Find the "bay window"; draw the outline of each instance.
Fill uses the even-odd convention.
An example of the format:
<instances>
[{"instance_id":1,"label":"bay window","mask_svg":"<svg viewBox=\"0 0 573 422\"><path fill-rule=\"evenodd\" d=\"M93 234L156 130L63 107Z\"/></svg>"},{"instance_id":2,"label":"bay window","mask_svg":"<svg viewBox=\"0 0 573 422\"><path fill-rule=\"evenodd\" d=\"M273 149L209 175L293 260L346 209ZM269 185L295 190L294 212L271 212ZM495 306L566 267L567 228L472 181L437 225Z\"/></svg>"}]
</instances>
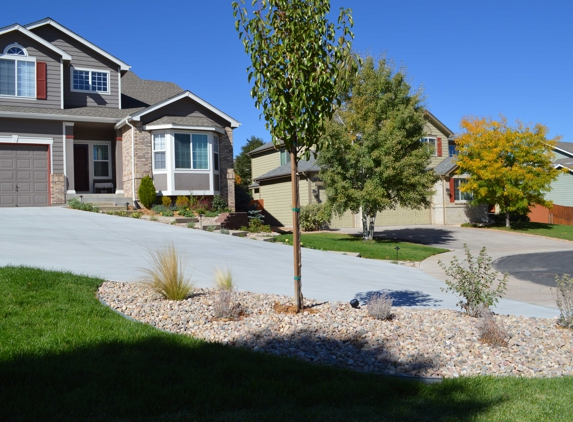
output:
<instances>
[{"instance_id":1,"label":"bay window","mask_svg":"<svg viewBox=\"0 0 573 422\"><path fill-rule=\"evenodd\" d=\"M175 143L175 169L209 170L208 149L208 135L204 134L196 134L174 133Z\"/></svg>"},{"instance_id":2,"label":"bay window","mask_svg":"<svg viewBox=\"0 0 573 422\"><path fill-rule=\"evenodd\" d=\"M153 168L156 170L166 170L166 152L165 133L159 133L153 135Z\"/></svg>"}]
</instances>

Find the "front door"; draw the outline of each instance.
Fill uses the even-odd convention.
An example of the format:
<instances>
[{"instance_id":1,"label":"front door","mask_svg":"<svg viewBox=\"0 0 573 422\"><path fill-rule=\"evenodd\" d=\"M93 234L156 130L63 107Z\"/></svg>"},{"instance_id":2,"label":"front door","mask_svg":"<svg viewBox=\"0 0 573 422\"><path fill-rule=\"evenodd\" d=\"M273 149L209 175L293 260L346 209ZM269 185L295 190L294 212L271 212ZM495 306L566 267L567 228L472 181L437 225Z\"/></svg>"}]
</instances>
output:
<instances>
[{"instance_id":1,"label":"front door","mask_svg":"<svg viewBox=\"0 0 573 422\"><path fill-rule=\"evenodd\" d=\"M89 152L88 145L84 144L74 144L74 176L75 188L76 192L90 192L89 179Z\"/></svg>"}]
</instances>

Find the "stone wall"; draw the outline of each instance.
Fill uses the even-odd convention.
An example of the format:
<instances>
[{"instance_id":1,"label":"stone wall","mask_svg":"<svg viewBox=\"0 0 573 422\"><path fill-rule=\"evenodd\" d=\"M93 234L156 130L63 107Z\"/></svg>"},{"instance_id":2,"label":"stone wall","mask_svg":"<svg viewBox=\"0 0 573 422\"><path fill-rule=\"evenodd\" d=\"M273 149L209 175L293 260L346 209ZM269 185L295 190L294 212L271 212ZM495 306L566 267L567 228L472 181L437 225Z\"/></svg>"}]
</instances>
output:
<instances>
[{"instance_id":1,"label":"stone wall","mask_svg":"<svg viewBox=\"0 0 573 422\"><path fill-rule=\"evenodd\" d=\"M65 178L64 174L52 174L50 178L51 178L51 205L60 205L66 203L65 196Z\"/></svg>"},{"instance_id":2,"label":"stone wall","mask_svg":"<svg viewBox=\"0 0 573 422\"><path fill-rule=\"evenodd\" d=\"M142 178L152 174L152 156L151 135L148 131L143 131L141 122L132 122L134 130L127 124L122 129L121 137L123 146L122 150L123 164L123 188L125 197L133 197L133 181L134 177L132 174L132 145L135 145L135 196L137 199L137 192ZM132 132L135 137L132 142Z\"/></svg>"},{"instance_id":3,"label":"stone wall","mask_svg":"<svg viewBox=\"0 0 573 422\"><path fill-rule=\"evenodd\" d=\"M220 165L220 190L221 196L227 203L228 207L231 211L235 211L235 178L233 162L233 131L231 127L226 127L224 136L222 133L219 137Z\"/></svg>"}]
</instances>

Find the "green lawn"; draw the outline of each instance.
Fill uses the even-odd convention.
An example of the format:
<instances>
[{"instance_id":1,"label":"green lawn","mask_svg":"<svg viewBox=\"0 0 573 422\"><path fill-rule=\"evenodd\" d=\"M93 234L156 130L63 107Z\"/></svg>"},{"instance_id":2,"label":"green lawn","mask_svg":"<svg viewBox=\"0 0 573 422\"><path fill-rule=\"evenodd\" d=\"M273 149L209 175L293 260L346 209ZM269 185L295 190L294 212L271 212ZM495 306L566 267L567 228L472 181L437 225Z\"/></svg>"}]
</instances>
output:
<instances>
[{"instance_id":1,"label":"green lawn","mask_svg":"<svg viewBox=\"0 0 573 422\"><path fill-rule=\"evenodd\" d=\"M485 228L514 232L525 233L573 241L573 226L538 223L511 223L511 228L506 228L504 224L497 224L489 226L485 226Z\"/></svg>"},{"instance_id":2,"label":"green lawn","mask_svg":"<svg viewBox=\"0 0 573 422\"><path fill-rule=\"evenodd\" d=\"M422 261L430 256L450 251L447 249L437 248L405 242L377 239L370 241L363 241L360 237L344 234L318 233L316 234L302 234L301 239L302 247L324 250L360 253L362 257L366 258L377 259L396 260L397 256L395 248L399 246L398 256L398 260L403 261ZM286 242L292 245L292 234L276 236L273 241L280 242Z\"/></svg>"},{"instance_id":3,"label":"green lawn","mask_svg":"<svg viewBox=\"0 0 573 422\"><path fill-rule=\"evenodd\" d=\"M99 303L93 292L103 280L65 273L18 267L0 267L0 421L7 421L288 421L447 421L484 421L488 420L527 421L569 420L573 412L573 378L548 379L474 378L447 380L439 384L429 385L309 364L299 361L203 342L189 337L161 332L151 327L125 319Z\"/></svg>"}]
</instances>

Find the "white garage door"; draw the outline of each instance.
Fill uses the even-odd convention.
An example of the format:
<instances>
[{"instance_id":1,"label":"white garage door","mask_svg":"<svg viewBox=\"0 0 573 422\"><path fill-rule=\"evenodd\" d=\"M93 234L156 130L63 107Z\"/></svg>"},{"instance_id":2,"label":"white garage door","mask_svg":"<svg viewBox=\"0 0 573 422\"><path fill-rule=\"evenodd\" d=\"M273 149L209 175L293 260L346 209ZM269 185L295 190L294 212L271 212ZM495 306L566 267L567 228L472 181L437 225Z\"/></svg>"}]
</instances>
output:
<instances>
[{"instance_id":1,"label":"white garage door","mask_svg":"<svg viewBox=\"0 0 573 422\"><path fill-rule=\"evenodd\" d=\"M430 224L430 209L416 210L398 207L396 210L387 210L377 214L375 224L377 226L413 225L420 224Z\"/></svg>"},{"instance_id":2,"label":"white garage door","mask_svg":"<svg viewBox=\"0 0 573 422\"><path fill-rule=\"evenodd\" d=\"M49 205L48 198L49 191L48 186L48 150L47 146L24 145L0 145L0 206L4 207L23 206L45 206Z\"/></svg>"}]
</instances>

